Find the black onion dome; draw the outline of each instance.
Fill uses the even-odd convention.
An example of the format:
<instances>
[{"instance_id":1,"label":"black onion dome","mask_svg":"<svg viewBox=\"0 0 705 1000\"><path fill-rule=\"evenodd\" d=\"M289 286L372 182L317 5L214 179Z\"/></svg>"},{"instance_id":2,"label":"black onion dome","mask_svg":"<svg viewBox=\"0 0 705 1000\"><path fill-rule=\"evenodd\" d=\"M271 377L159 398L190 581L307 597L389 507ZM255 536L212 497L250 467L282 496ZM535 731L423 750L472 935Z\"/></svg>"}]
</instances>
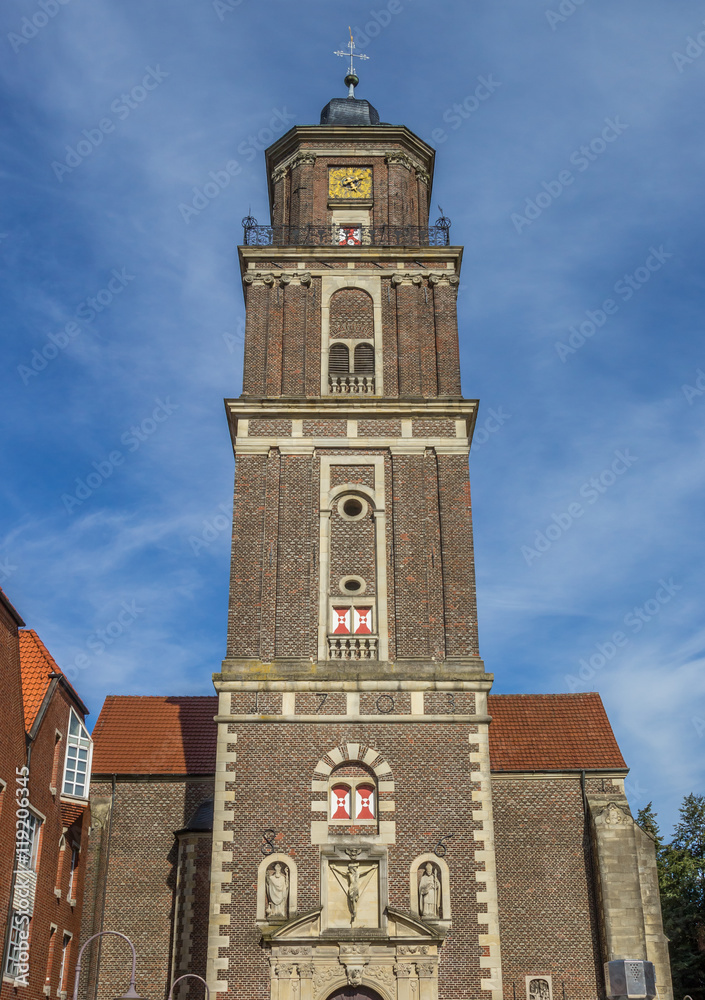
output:
<instances>
[{"instance_id":1,"label":"black onion dome","mask_svg":"<svg viewBox=\"0 0 705 1000\"><path fill-rule=\"evenodd\" d=\"M368 126L380 124L379 112L367 101L351 97L345 98L334 98L321 110L320 125Z\"/></svg>"}]
</instances>

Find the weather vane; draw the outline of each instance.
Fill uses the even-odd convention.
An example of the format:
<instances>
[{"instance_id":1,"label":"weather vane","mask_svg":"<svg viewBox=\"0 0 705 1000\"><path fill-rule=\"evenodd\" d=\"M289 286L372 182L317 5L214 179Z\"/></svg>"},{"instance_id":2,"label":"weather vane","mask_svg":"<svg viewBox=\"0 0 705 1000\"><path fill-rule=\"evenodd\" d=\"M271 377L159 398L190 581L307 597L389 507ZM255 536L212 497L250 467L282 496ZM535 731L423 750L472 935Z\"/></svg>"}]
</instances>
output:
<instances>
[{"instance_id":1,"label":"weather vane","mask_svg":"<svg viewBox=\"0 0 705 1000\"><path fill-rule=\"evenodd\" d=\"M348 51L342 50L336 50L334 54L341 57L350 59L350 63L349 72L345 79L345 83L349 86L349 97L354 97L354 88L359 83L359 79L355 73L354 66L354 57L363 60L368 60L370 57L362 53L355 51L355 45L351 27L349 27L350 36L350 40L348 44Z\"/></svg>"}]
</instances>

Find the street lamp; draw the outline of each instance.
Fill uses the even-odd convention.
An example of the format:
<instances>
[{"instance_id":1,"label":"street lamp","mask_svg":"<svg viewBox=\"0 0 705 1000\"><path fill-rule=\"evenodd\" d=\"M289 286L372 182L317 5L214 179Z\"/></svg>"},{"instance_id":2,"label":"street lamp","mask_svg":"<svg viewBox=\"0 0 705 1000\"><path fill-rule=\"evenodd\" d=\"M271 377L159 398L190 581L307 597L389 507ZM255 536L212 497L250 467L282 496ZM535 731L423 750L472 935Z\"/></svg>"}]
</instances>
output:
<instances>
[{"instance_id":1,"label":"street lamp","mask_svg":"<svg viewBox=\"0 0 705 1000\"><path fill-rule=\"evenodd\" d=\"M80 949L76 966L74 982L73 1000L77 1000L79 986L81 967L81 958L84 951L88 944L95 939L107 934L111 934L120 937L128 943L132 953L132 967L130 983L127 991L115 1000L143 1000L137 993L135 988L136 968L136 951L134 946L130 939L125 935L117 931L106 930L95 934L89 937Z\"/></svg>"},{"instance_id":2,"label":"street lamp","mask_svg":"<svg viewBox=\"0 0 705 1000\"><path fill-rule=\"evenodd\" d=\"M210 1000L210 993L208 985L205 979L198 975L194 974L185 974L174 981L169 992L168 1000L172 1000L174 988L178 983L187 978L196 978L204 984L205 990L205 1000Z\"/></svg>"}]
</instances>

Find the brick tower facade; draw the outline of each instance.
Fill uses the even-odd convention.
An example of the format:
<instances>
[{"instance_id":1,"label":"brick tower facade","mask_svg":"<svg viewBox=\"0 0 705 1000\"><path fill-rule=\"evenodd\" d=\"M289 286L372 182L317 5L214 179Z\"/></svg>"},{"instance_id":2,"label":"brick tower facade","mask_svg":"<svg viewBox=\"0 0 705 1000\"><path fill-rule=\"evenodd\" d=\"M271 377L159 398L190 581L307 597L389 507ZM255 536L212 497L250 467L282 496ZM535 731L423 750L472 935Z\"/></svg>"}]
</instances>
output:
<instances>
[{"instance_id":1,"label":"brick tower facade","mask_svg":"<svg viewBox=\"0 0 705 1000\"><path fill-rule=\"evenodd\" d=\"M240 258L247 313L242 397L225 401L237 461L227 658L214 682L220 698L207 978L219 993L269 1000L316 1000L350 987L391 1000L501 995L500 961L489 766L487 696L491 683L478 652L468 455L477 403L461 397L456 301L462 249L449 243L447 219L428 227L434 151L406 128L381 124L368 102L348 98L330 102L317 126L295 127L266 152L272 222L268 228L247 220Z\"/></svg>"},{"instance_id":2,"label":"brick tower facade","mask_svg":"<svg viewBox=\"0 0 705 1000\"><path fill-rule=\"evenodd\" d=\"M272 225L247 218L240 262L247 313L243 395L225 402L237 464L227 655L214 681L217 697L108 697L94 730L92 822L83 936L105 929L123 931L138 945L140 994L166 1000L170 985L187 973L207 976L213 1000L510 1000L594 1000L605 996L602 963L616 958L653 961L661 1000L673 1000L661 918L653 841L632 819L624 792L626 767L598 695L494 695L478 650L468 458L478 402L461 397L456 304L462 249L450 243L447 219L428 226L434 151L405 127L380 124L375 108L352 97L329 102L317 126L294 127L266 152ZM108 1000L122 991L122 956L108 937L84 973L80 1000ZM191 978L175 988L176 1000L200 1000L203 988Z\"/></svg>"}]
</instances>

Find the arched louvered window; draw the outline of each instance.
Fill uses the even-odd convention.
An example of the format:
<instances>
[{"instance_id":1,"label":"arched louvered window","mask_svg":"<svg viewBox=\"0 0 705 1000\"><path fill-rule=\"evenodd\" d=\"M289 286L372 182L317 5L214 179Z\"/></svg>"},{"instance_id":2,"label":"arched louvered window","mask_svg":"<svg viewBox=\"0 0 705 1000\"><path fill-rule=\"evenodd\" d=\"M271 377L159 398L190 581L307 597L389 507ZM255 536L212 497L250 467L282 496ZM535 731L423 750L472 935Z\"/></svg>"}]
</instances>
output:
<instances>
[{"instance_id":1,"label":"arched louvered window","mask_svg":"<svg viewBox=\"0 0 705 1000\"><path fill-rule=\"evenodd\" d=\"M354 370L355 374L367 375L374 376L374 350L373 346L367 343L356 345L354 352Z\"/></svg>"},{"instance_id":2,"label":"arched louvered window","mask_svg":"<svg viewBox=\"0 0 705 1000\"><path fill-rule=\"evenodd\" d=\"M330 348L329 357L329 373L331 376L342 375L347 375L350 370L348 347L343 344L335 344Z\"/></svg>"}]
</instances>

